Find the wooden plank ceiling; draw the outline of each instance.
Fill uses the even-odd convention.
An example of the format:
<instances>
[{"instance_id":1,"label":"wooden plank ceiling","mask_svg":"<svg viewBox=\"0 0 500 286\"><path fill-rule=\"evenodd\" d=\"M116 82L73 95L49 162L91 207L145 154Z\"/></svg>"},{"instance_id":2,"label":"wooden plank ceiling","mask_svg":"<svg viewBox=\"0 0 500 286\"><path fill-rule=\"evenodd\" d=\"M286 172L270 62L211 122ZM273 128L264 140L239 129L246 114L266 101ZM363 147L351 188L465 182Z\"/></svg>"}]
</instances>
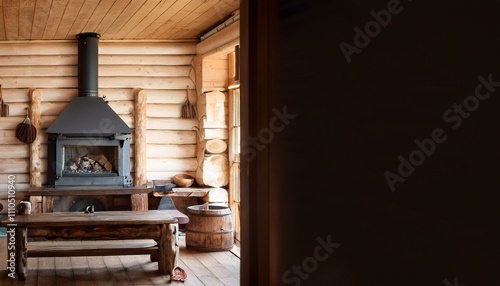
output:
<instances>
[{"instance_id":1,"label":"wooden plank ceiling","mask_svg":"<svg viewBox=\"0 0 500 286\"><path fill-rule=\"evenodd\" d=\"M75 39L75 35L81 32L96 32L101 34L101 40L187 40L196 39L201 35L231 16L231 13L239 9L240 0L0 0L0 41L35 40L54 40Z\"/></svg>"}]
</instances>

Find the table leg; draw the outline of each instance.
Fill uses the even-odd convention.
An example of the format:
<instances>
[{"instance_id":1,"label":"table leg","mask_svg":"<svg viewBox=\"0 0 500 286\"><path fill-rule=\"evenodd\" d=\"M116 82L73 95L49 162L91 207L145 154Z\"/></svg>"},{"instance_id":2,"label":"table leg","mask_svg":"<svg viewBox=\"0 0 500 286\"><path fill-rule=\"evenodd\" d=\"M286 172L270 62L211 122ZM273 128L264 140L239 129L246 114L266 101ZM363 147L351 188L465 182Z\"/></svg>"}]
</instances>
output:
<instances>
[{"instance_id":1,"label":"table leg","mask_svg":"<svg viewBox=\"0 0 500 286\"><path fill-rule=\"evenodd\" d=\"M53 212L53 204L54 200L53 196L44 196L42 200L43 203L42 210L43 213Z\"/></svg>"},{"instance_id":2,"label":"table leg","mask_svg":"<svg viewBox=\"0 0 500 286\"><path fill-rule=\"evenodd\" d=\"M27 228L19 227L16 230L16 253L17 265L17 269L16 269L19 280L26 280L27 276L28 267L27 266Z\"/></svg>"},{"instance_id":3,"label":"table leg","mask_svg":"<svg viewBox=\"0 0 500 286\"><path fill-rule=\"evenodd\" d=\"M43 212L41 208L42 196L30 196L29 200L32 206L32 210L31 212L32 214L39 213Z\"/></svg>"},{"instance_id":4,"label":"table leg","mask_svg":"<svg viewBox=\"0 0 500 286\"><path fill-rule=\"evenodd\" d=\"M134 211L144 211L148 210L148 194L144 193L139 193L141 194L132 194L130 195L131 203L131 210Z\"/></svg>"},{"instance_id":5,"label":"table leg","mask_svg":"<svg viewBox=\"0 0 500 286\"><path fill-rule=\"evenodd\" d=\"M158 260L159 254L151 254L150 256L150 260L153 262L158 262ZM155 240L157 244L158 246L160 242L158 239L157 239L155 239Z\"/></svg>"},{"instance_id":6,"label":"table leg","mask_svg":"<svg viewBox=\"0 0 500 286\"><path fill-rule=\"evenodd\" d=\"M178 224L176 223L162 225L160 242L159 245L159 255L158 266L160 273L165 274L171 275L178 262L179 251L178 242Z\"/></svg>"}]
</instances>

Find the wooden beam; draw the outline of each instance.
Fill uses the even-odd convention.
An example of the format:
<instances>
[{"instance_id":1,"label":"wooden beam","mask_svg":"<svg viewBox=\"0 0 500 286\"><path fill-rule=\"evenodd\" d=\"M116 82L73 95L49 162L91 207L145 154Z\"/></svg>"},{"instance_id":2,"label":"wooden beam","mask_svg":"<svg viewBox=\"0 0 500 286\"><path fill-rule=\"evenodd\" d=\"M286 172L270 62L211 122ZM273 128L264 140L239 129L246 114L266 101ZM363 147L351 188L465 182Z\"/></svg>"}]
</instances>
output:
<instances>
[{"instance_id":1,"label":"wooden beam","mask_svg":"<svg viewBox=\"0 0 500 286\"><path fill-rule=\"evenodd\" d=\"M32 214L41 213L42 211L42 196L30 196L29 199L30 202L32 207Z\"/></svg>"},{"instance_id":2,"label":"wooden beam","mask_svg":"<svg viewBox=\"0 0 500 286\"><path fill-rule=\"evenodd\" d=\"M53 212L54 200L53 196L44 196L42 199L42 205L43 203L42 210L44 213Z\"/></svg>"},{"instance_id":3,"label":"wooden beam","mask_svg":"<svg viewBox=\"0 0 500 286\"><path fill-rule=\"evenodd\" d=\"M135 167L134 182L136 186L146 185L147 181L147 150L146 138L147 134L146 129L147 115L147 92L144 90L137 90L134 95L135 101L135 106L134 119L135 123L134 134L135 147L134 149Z\"/></svg>"},{"instance_id":4,"label":"wooden beam","mask_svg":"<svg viewBox=\"0 0 500 286\"><path fill-rule=\"evenodd\" d=\"M134 211L144 211L148 210L148 195L143 193L144 194L132 194L130 195L131 203L131 210Z\"/></svg>"},{"instance_id":5,"label":"wooden beam","mask_svg":"<svg viewBox=\"0 0 500 286\"><path fill-rule=\"evenodd\" d=\"M37 135L35 140L30 146L30 157L29 166L30 186L37 187L41 187L41 157L40 146L41 140L40 136L41 124L41 92L37 89L30 91L30 102L29 115L33 125L37 130ZM30 197L30 201L32 206L32 213L39 213L43 211L42 202L42 197L38 196Z\"/></svg>"},{"instance_id":6,"label":"wooden beam","mask_svg":"<svg viewBox=\"0 0 500 286\"><path fill-rule=\"evenodd\" d=\"M239 21L235 23L207 39L196 45L197 54L202 55L204 57L215 54L220 53L228 53L234 50L234 46L239 44L240 32L240 25Z\"/></svg>"},{"instance_id":7,"label":"wooden beam","mask_svg":"<svg viewBox=\"0 0 500 286\"><path fill-rule=\"evenodd\" d=\"M229 208L231 208L235 234L235 239L241 240L240 233L241 226L240 225L240 161L239 146L240 145L239 138L240 129L239 122L239 113L240 107L239 102L239 89L230 89L228 93L228 113L229 123L228 121L229 128L228 132L229 140L228 154L229 166L229 177L228 194ZM235 54L233 53L229 55L228 66L228 73L230 84L234 84L235 66ZM232 77L233 82L231 82Z\"/></svg>"},{"instance_id":8,"label":"wooden beam","mask_svg":"<svg viewBox=\"0 0 500 286\"><path fill-rule=\"evenodd\" d=\"M174 268L177 266L179 254L178 239L178 224L171 223L167 225L162 225L161 230L161 238L159 242L159 255L158 268L160 273L167 274L172 274Z\"/></svg>"},{"instance_id":9,"label":"wooden beam","mask_svg":"<svg viewBox=\"0 0 500 286\"><path fill-rule=\"evenodd\" d=\"M27 261L28 263L27 256L27 228L23 227L16 228L16 242L15 240L16 246L16 258L19 259L17 265L16 270L18 277L18 279L23 281L26 280L28 268Z\"/></svg>"},{"instance_id":10,"label":"wooden beam","mask_svg":"<svg viewBox=\"0 0 500 286\"><path fill-rule=\"evenodd\" d=\"M117 224L115 225L106 223L101 226L85 225L75 221L75 225L68 227L61 227L43 224L40 224L40 227L29 227L29 237L42 237L50 239L55 238L90 240L111 240L119 238L126 239L147 239L160 237L160 226L148 224L140 225L128 224Z\"/></svg>"},{"instance_id":11,"label":"wooden beam","mask_svg":"<svg viewBox=\"0 0 500 286\"><path fill-rule=\"evenodd\" d=\"M31 91L30 95L31 99L31 103L29 111L29 116L33 125L37 131L37 135L35 141L31 144L30 149L30 186L41 187L41 159L40 144L41 140L40 136L41 122L41 92L36 89Z\"/></svg>"},{"instance_id":12,"label":"wooden beam","mask_svg":"<svg viewBox=\"0 0 500 286\"><path fill-rule=\"evenodd\" d=\"M119 243L111 243L108 241L98 241L59 241L59 243L55 245L44 245L30 244L30 248L28 252L28 257L57 257L80 256L106 256L129 255L133 254L135 255L158 254L158 248L156 244L153 240L129 240L119 241Z\"/></svg>"},{"instance_id":13,"label":"wooden beam","mask_svg":"<svg viewBox=\"0 0 500 286\"><path fill-rule=\"evenodd\" d=\"M202 71L203 59L202 57L198 55L193 58L192 64L195 74L195 88L197 97L198 99L199 95L203 92L203 73ZM199 111L200 109L200 105L198 100L197 102L197 110ZM198 115L198 119L202 119L201 118L198 112L197 117Z\"/></svg>"}]
</instances>

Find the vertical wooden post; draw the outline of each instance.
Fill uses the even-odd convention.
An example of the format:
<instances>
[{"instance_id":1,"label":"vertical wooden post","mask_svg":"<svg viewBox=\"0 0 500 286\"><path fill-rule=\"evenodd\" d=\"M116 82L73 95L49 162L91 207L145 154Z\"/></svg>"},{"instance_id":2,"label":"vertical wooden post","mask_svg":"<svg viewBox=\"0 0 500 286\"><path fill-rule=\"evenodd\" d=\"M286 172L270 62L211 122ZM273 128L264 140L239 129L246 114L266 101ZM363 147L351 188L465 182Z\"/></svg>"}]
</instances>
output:
<instances>
[{"instance_id":1,"label":"vertical wooden post","mask_svg":"<svg viewBox=\"0 0 500 286\"><path fill-rule=\"evenodd\" d=\"M203 88L202 67L202 61L203 63L202 56L198 55L193 58L192 63L195 73L195 89L196 95L197 97L203 92ZM201 107L199 101L197 101L197 111L201 110ZM200 112L197 112L198 121L199 120L201 120L201 116Z\"/></svg>"},{"instance_id":2,"label":"vertical wooden post","mask_svg":"<svg viewBox=\"0 0 500 286\"><path fill-rule=\"evenodd\" d=\"M17 227L16 230L16 259L17 259L16 263L17 267L16 272L17 270L18 279L23 281L26 280L28 268L27 261L27 228L23 227Z\"/></svg>"},{"instance_id":3,"label":"vertical wooden post","mask_svg":"<svg viewBox=\"0 0 500 286\"><path fill-rule=\"evenodd\" d=\"M228 125L229 141L228 155L229 163L229 187L228 191L229 207L231 209L233 218L235 234L235 239L240 240L240 222L239 218L240 214L240 201L239 197L240 189L240 150L239 134L240 130L239 111L240 107L239 94L239 85L236 85L237 72L236 61L237 61L235 52L228 54L228 73L229 81L228 104L228 117L229 121Z\"/></svg>"},{"instance_id":4,"label":"vertical wooden post","mask_svg":"<svg viewBox=\"0 0 500 286\"><path fill-rule=\"evenodd\" d=\"M33 125L37 131L36 139L34 141L30 146L30 187L41 187L41 143L40 133L41 127L41 93L38 89L30 90L30 101L29 116ZM29 199L32 203L32 212L37 213L42 212L38 204L33 202L37 201L41 201L43 199L40 197Z\"/></svg>"},{"instance_id":5,"label":"vertical wooden post","mask_svg":"<svg viewBox=\"0 0 500 286\"><path fill-rule=\"evenodd\" d=\"M32 213L38 213L42 212L42 196L31 196L30 195L29 200L32 206Z\"/></svg>"},{"instance_id":6,"label":"vertical wooden post","mask_svg":"<svg viewBox=\"0 0 500 286\"><path fill-rule=\"evenodd\" d=\"M53 203L54 201L53 196L44 196L42 200L43 203L42 212L46 213L51 212L53 212Z\"/></svg>"},{"instance_id":7,"label":"vertical wooden post","mask_svg":"<svg viewBox=\"0 0 500 286\"><path fill-rule=\"evenodd\" d=\"M147 107L147 92L141 89L134 92L135 105L134 120L134 138L135 146L134 151L135 163L134 184L137 186L142 186L147 184L147 166L146 161L147 157L146 126L147 117L146 113ZM148 194L131 194L131 209L135 211L144 210L148 210Z\"/></svg>"},{"instance_id":8,"label":"vertical wooden post","mask_svg":"<svg viewBox=\"0 0 500 286\"><path fill-rule=\"evenodd\" d=\"M178 224L176 223L162 225L161 232L161 236L159 244L159 253L158 268L160 273L172 275L173 269L177 266L179 253L178 240Z\"/></svg>"},{"instance_id":9,"label":"vertical wooden post","mask_svg":"<svg viewBox=\"0 0 500 286\"><path fill-rule=\"evenodd\" d=\"M135 185L138 186L145 185L147 182L146 151L147 147L146 136L146 124L147 118L146 111L147 95L146 91L142 90L137 90L134 95L135 101L134 124L135 160L135 178L134 176Z\"/></svg>"},{"instance_id":10,"label":"vertical wooden post","mask_svg":"<svg viewBox=\"0 0 500 286\"><path fill-rule=\"evenodd\" d=\"M148 194L146 193L142 193L138 194L132 194L130 195L131 201L131 210L134 211L141 211L148 210Z\"/></svg>"},{"instance_id":11,"label":"vertical wooden post","mask_svg":"<svg viewBox=\"0 0 500 286\"><path fill-rule=\"evenodd\" d=\"M29 111L29 116L33 125L37 129L37 133L35 141L31 144L30 153L30 185L36 187L41 187L41 170L40 147L41 140L40 136L41 122L41 92L36 89L31 91L30 98L31 96L31 103Z\"/></svg>"}]
</instances>

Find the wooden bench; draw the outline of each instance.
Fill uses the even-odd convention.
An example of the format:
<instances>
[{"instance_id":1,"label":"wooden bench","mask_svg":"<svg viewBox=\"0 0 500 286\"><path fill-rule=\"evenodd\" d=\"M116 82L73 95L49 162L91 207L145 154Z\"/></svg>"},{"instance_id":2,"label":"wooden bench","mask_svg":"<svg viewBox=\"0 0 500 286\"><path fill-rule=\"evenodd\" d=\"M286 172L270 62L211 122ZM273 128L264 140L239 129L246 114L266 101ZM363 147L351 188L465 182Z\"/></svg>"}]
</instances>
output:
<instances>
[{"instance_id":1,"label":"wooden bench","mask_svg":"<svg viewBox=\"0 0 500 286\"><path fill-rule=\"evenodd\" d=\"M14 221L3 220L1 225L16 232L16 271L19 280L25 280L27 276L27 257L89 256L150 254L153 259L157 258L159 271L164 274L172 274L172 271L177 264L179 250L177 241L178 237L178 223L188 223L188 217L177 210L152 210L148 211L108 211L91 213L73 212L40 213L28 215L17 215ZM81 240L92 240L105 241L100 243L97 242L46 247L29 247L28 238L35 238ZM141 241L133 241L129 244L120 243L113 245L109 240L113 241L120 240L143 240ZM145 243L144 239L151 240Z\"/></svg>"}]
</instances>

